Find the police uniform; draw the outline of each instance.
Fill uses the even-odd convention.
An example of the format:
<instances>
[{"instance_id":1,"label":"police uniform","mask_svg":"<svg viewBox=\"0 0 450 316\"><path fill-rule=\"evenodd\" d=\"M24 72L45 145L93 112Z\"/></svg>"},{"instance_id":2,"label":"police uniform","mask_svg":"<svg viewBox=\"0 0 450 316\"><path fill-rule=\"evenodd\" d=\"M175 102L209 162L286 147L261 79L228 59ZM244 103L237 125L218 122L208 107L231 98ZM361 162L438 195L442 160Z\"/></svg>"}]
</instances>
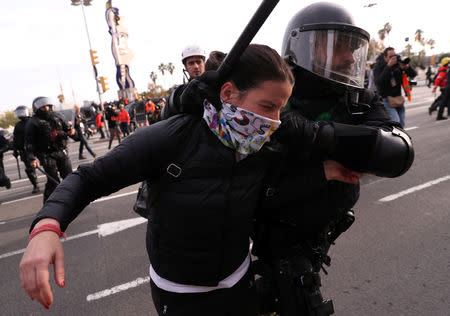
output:
<instances>
[{"instance_id":1,"label":"police uniform","mask_svg":"<svg viewBox=\"0 0 450 316\"><path fill-rule=\"evenodd\" d=\"M29 179L33 186L32 194L39 192L38 182L35 170L30 164L27 158L25 150L25 127L27 122L30 117L30 112L27 107L22 105L17 107L14 112L15 117L21 120L15 124L13 135L13 143L14 155L16 158L16 160L19 155L21 160L25 165L25 171Z\"/></svg>"},{"instance_id":2,"label":"police uniform","mask_svg":"<svg viewBox=\"0 0 450 316\"><path fill-rule=\"evenodd\" d=\"M353 208L359 197L359 185L326 180L323 165L324 160L335 160L355 171L370 172L382 176L396 177L407 171L412 164L413 154L410 139L397 123L390 121L379 96L364 89L364 73L369 36L367 32L355 26L349 13L339 5L328 3L316 3L301 10L292 18L286 30L281 54L291 65L296 81L286 112L282 116L282 122L304 119L316 121L315 136L316 145L299 141L288 146L281 147L279 156L273 164L279 166L278 170L274 169L267 179L265 193L255 224L253 253L260 259L255 265L255 272L263 276L257 282L262 304L262 312L278 312L281 316L302 315L329 315L335 312L331 300L323 300L320 290L320 270L329 265L331 260L327 253L336 238L354 222ZM386 147L396 154L397 160L401 162L396 170L383 169L381 153L386 152ZM376 148L378 141L387 145L382 151ZM330 128L331 134L323 136L322 127ZM340 58L345 61L339 65L333 65Z\"/></svg>"},{"instance_id":3,"label":"police uniform","mask_svg":"<svg viewBox=\"0 0 450 316\"><path fill-rule=\"evenodd\" d=\"M27 158L29 162L38 159L47 174L56 181L60 177L64 179L68 174L72 172L72 165L67 150L67 142L69 133L71 129L67 122L50 110L45 112L40 108L47 105L51 107L52 103L48 98L42 97L38 97L33 102L34 115L28 121L25 128L25 146L27 154ZM58 184L48 177L44 192L44 203Z\"/></svg>"}]
</instances>

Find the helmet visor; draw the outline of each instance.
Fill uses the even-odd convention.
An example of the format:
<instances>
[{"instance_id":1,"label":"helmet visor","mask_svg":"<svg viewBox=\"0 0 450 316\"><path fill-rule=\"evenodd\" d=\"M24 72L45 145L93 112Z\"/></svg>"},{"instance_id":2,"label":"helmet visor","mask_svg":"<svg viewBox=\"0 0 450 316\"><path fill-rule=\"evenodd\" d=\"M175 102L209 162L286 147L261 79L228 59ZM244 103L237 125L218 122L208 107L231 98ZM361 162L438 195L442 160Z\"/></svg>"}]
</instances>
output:
<instances>
[{"instance_id":1,"label":"helmet visor","mask_svg":"<svg viewBox=\"0 0 450 316\"><path fill-rule=\"evenodd\" d=\"M286 50L285 57L295 64L324 78L347 85L360 88L364 88L364 78L366 62L366 57L369 44L367 38L356 32L352 32L341 30L327 29L323 30L314 30L302 31L296 30L292 32Z\"/></svg>"}]
</instances>

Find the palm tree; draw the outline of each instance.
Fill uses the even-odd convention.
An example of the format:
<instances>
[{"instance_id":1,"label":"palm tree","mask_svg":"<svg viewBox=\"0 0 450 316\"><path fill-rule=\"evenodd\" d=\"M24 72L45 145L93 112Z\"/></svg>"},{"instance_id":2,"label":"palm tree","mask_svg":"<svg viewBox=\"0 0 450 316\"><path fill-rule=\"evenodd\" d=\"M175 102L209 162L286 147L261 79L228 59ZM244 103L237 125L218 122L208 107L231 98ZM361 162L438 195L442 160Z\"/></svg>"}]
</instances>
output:
<instances>
[{"instance_id":1,"label":"palm tree","mask_svg":"<svg viewBox=\"0 0 450 316\"><path fill-rule=\"evenodd\" d=\"M392 27L390 23L388 21L383 27L383 28L378 31L378 33L380 40L382 44L383 47L384 45L384 43L383 43L385 39L389 34L392 29Z\"/></svg>"},{"instance_id":2,"label":"palm tree","mask_svg":"<svg viewBox=\"0 0 450 316\"><path fill-rule=\"evenodd\" d=\"M424 45L423 30L419 29L417 29L415 33L415 41L421 43L419 44Z\"/></svg>"},{"instance_id":3,"label":"palm tree","mask_svg":"<svg viewBox=\"0 0 450 316\"><path fill-rule=\"evenodd\" d=\"M153 71L152 71L150 75L150 77L154 84L156 85L157 74Z\"/></svg>"},{"instance_id":4,"label":"palm tree","mask_svg":"<svg viewBox=\"0 0 450 316\"><path fill-rule=\"evenodd\" d=\"M175 67L170 61L166 66L166 68L169 72L171 75L172 75L175 68Z\"/></svg>"},{"instance_id":5,"label":"palm tree","mask_svg":"<svg viewBox=\"0 0 450 316\"><path fill-rule=\"evenodd\" d=\"M404 55L410 56L411 54L412 49L412 45L408 43L405 47L404 53L406 54Z\"/></svg>"},{"instance_id":6,"label":"palm tree","mask_svg":"<svg viewBox=\"0 0 450 316\"><path fill-rule=\"evenodd\" d=\"M431 50L435 49L434 48L435 42L435 40L430 38L431 39L427 39L426 44L429 45Z\"/></svg>"},{"instance_id":7,"label":"palm tree","mask_svg":"<svg viewBox=\"0 0 450 316\"><path fill-rule=\"evenodd\" d=\"M171 76L172 80L172 84L173 82L173 74L175 67L173 64L174 63L169 62L166 66L166 68L169 72Z\"/></svg>"},{"instance_id":8,"label":"palm tree","mask_svg":"<svg viewBox=\"0 0 450 316\"><path fill-rule=\"evenodd\" d=\"M158 66L158 70L162 73L163 77L165 73L164 72L166 69L166 65L162 63Z\"/></svg>"}]
</instances>

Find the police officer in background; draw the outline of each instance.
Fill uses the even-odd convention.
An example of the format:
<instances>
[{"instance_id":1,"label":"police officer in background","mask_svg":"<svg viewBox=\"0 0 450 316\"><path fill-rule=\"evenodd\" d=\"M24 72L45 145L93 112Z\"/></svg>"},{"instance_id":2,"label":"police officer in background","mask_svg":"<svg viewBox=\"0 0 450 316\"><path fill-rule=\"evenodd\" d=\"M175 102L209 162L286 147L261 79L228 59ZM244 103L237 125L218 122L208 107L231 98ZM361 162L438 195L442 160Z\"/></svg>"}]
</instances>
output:
<instances>
[{"instance_id":1,"label":"police officer in background","mask_svg":"<svg viewBox=\"0 0 450 316\"><path fill-rule=\"evenodd\" d=\"M20 156L21 161L25 164L25 171L30 181L33 186L32 194L35 194L39 192L38 182L35 170L30 164L27 158L25 150L25 127L27 122L31 117L29 109L26 106L22 105L17 107L14 111L14 116L19 119L14 128L13 136L13 154L16 159Z\"/></svg>"},{"instance_id":2,"label":"police officer in background","mask_svg":"<svg viewBox=\"0 0 450 316\"><path fill-rule=\"evenodd\" d=\"M72 172L72 165L67 150L67 143L68 137L75 135L75 130L64 120L52 111L53 103L48 97L37 97L32 103L34 114L28 121L25 128L25 147L28 160L33 168L37 167L41 164L48 176L44 192L44 203L58 184L54 182L60 175L63 179Z\"/></svg>"},{"instance_id":3,"label":"police officer in background","mask_svg":"<svg viewBox=\"0 0 450 316\"><path fill-rule=\"evenodd\" d=\"M4 186L8 189L12 188L11 187L11 183L9 177L7 177L5 171L3 163L3 154L10 149L8 141L5 137L7 133L8 132L4 129L0 129L0 187Z\"/></svg>"},{"instance_id":4,"label":"police officer in background","mask_svg":"<svg viewBox=\"0 0 450 316\"><path fill-rule=\"evenodd\" d=\"M295 77L295 85L285 113L281 118L284 129L280 127L278 139L289 146L281 151L283 155L273 164L280 166L278 171L274 169L268 176L265 195L256 219L253 253L261 260L255 266L257 273L263 276L257 282L262 298L262 312L277 312L282 315L329 315L335 312L331 300L323 300L320 290L321 283L319 273L324 266L330 266L329 248L335 241L354 221L353 207L359 198L360 188L358 180L353 184L325 180L323 167L330 159L338 161L353 170L388 177L396 177L407 171L412 164L413 156L411 140L398 123L390 121L379 96L364 88L364 75L370 34L355 25L352 17L347 10L336 4L322 2L313 4L299 11L290 21L285 32L281 54L290 64ZM299 137L298 130L309 131L315 136L312 144ZM385 167L387 161L393 162L397 166ZM315 122L311 126L305 119ZM386 153L393 154L387 160Z\"/></svg>"},{"instance_id":5,"label":"police officer in background","mask_svg":"<svg viewBox=\"0 0 450 316\"><path fill-rule=\"evenodd\" d=\"M196 45L190 45L185 47L182 53L182 62L185 68L183 72L186 77L188 77L188 81L189 81L202 75L205 71L205 63L206 55L204 50L200 47ZM162 108L160 118L162 119L166 119L174 114L183 112L183 110L180 111L181 104L180 103L180 97L186 86L185 83L176 88L169 97L166 105ZM185 74L188 73L188 76Z\"/></svg>"}]
</instances>

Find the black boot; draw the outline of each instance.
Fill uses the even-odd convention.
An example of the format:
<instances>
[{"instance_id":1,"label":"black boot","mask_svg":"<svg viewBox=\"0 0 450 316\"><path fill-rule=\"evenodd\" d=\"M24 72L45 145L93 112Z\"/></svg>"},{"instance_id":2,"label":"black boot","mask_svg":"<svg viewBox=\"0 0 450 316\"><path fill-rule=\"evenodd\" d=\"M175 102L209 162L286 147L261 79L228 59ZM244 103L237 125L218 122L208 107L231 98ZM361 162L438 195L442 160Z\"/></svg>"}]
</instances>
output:
<instances>
[{"instance_id":1,"label":"black boot","mask_svg":"<svg viewBox=\"0 0 450 316\"><path fill-rule=\"evenodd\" d=\"M442 116L438 116L436 119L437 121L442 120L447 120L447 117Z\"/></svg>"},{"instance_id":2,"label":"black boot","mask_svg":"<svg viewBox=\"0 0 450 316\"><path fill-rule=\"evenodd\" d=\"M40 190L38 186L34 186L32 192L32 194L35 194L40 192Z\"/></svg>"}]
</instances>

